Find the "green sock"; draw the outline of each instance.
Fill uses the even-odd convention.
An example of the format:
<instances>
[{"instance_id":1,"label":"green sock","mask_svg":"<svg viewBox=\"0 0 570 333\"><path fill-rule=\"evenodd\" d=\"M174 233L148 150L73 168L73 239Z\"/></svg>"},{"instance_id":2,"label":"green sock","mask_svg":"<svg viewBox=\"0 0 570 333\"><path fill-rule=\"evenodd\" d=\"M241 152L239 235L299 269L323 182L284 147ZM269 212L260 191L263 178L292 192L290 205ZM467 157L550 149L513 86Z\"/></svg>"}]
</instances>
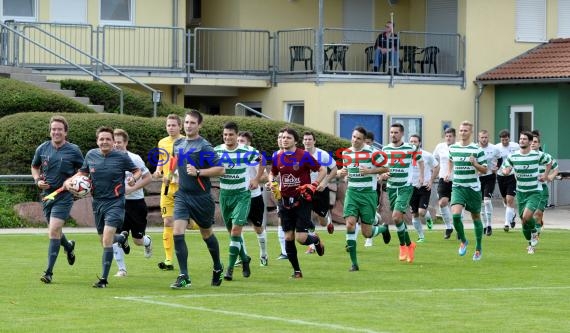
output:
<instances>
[{"instance_id":1,"label":"green sock","mask_svg":"<svg viewBox=\"0 0 570 333\"><path fill-rule=\"evenodd\" d=\"M406 241L406 237L407 233L405 225L402 221L398 221L400 222L395 222L396 227L397 231L398 238L399 240L400 246L407 245ZM408 242L409 240L409 234L408 236Z\"/></svg>"},{"instance_id":2,"label":"green sock","mask_svg":"<svg viewBox=\"0 0 570 333\"><path fill-rule=\"evenodd\" d=\"M372 234L371 238L378 236L380 234L381 234L387 230L387 227L384 225L376 225L378 226L373 226Z\"/></svg>"},{"instance_id":3,"label":"green sock","mask_svg":"<svg viewBox=\"0 0 570 333\"><path fill-rule=\"evenodd\" d=\"M474 223L474 227L476 240L476 250L481 251L482 247L483 226L483 225L481 220L474 220L473 223Z\"/></svg>"},{"instance_id":4,"label":"green sock","mask_svg":"<svg viewBox=\"0 0 570 333\"><path fill-rule=\"evenodd\" d=\"M534 217L531 217L528 222L531 232L532 233L538 232L537 231L536 225L537 225L536 221Z\"/></svg>"},{"instance_id":5,"label":"green sock","mask_svg":"<svg viewBox=\"0 0 570 333\"><path fill-rule=\"evenodd\" d=\"M243 237L239 236L240 248L240 250L239 255L242 261L247 261L248 257L248 255L243 244Z\"/></svg>"},{"instance_id":6,"label":"green sock","mask_svg":"<svg viewBox=\"0 0 570 333\"><path fill-rule=\"evenodd\" d=\"M453 224L460 239L464 244L466 241L466 239L464 231L464 227L461 219L463 215L459 214L453 214Z\"/></svg>"},{"instance_id":7,"label":"green sock","mask_svg":"<svg viewBox=\"0 0 570 333\"><path fill-rule=\"evenodd\" d=\"M531 237L531 230L529 221L523 223L522 228L523 234L526 240L529 241L530 241Z\"/></svg>"},{"instance_id":8,"label":"green sock","mask_svg":"<svg viewBox=\"0 0 570 333\"><path fill-rule=\"evenodd\" d=\"M241 246L240 239L242 237L236 236L232 236L230 237L229 256L229 260L228 267L233 268L234 266L240 251Z\"/></svg>"},{"instance_id":9,"label":"green sock","mask_svg":"<svg viewBox=\"0 0 570 333\"><path fill-rule=\"evenodd\" d=\"M349 252L350 258L352 265L358 265L356 247L357 249L356 236L355 231L349 232L351 231L347 231L346 237L347 245L347 251Z\"/></svg>"}]
</instances>

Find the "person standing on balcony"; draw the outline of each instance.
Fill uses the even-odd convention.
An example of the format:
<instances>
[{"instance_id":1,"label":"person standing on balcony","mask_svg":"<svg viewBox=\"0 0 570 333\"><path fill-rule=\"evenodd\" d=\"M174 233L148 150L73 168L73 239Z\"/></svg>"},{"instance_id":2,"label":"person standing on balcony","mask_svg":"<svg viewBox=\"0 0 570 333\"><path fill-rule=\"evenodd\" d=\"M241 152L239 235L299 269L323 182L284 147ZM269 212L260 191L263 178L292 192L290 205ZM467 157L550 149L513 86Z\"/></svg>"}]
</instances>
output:
<instances>
[{"instance_id":1,"label":"person standing on balcony","mask_svg":"<svg viewBox=\"0 0 570 333\"><path fill-rule=\"evenodd\" d=\"M484 231L485 235L490 236L492 235L492 214L493 210L492 199L493 193L496 183L497 162L501 158L501 154L495 145L489 143L489 135L487 130L481 130L478 134L478 146L484 151L487 162L487 172L479 177L482 189L482 196L484 212L483 216L483 220L485 223Z\"/></svg>"},{"instance_id":2,"label":"person standing on balcony","mask_svg":"<svg viewBox=\"0 0 570 333\"><path fill-rule=\"evenodd\" d=\"M509 176L503 174L502 162L504 162L507 158L510 155L519 149L519 144L510 141L510 132L506 129L499 131L500 142L495 145L499 150L501 154L501 157L498 164L497 181L504 205L506 206L505 215L504 231L507 232L515 227L516 223L515 220L516 216L515 205L515 201L517 182L514 174L508 175Z\"/></svg>"},{"instance_id":3,"label":"person standing on balcony","mask_svg":"<svg viewBox=\"0 0 570 333\"><path fill-rule=\"evenodd\" d=\"M397 44L398 35L394 33L394 25L391 21L387 21L383 32L378 35L374 47L374 52L373 67L375 73L381 71L380 67L383 66L385 71L387 66L387 71L390 72L390 68L394 68L394 73L397 69L398 63L398 42Z\"/></svg>"},{"instance_id":4,"label":"person standing on balcony","mask_svg":"<svg viewBox=\"0 0 570 333\"><path fill-rule=\"evenodd\" d=\"M444 130L445 137L445 141L438 144L435 148L433 154L434 159L439 162L439 166L433 172L437 173L439 178L437 191L439 200L438 202L441 214L445 227L444 239L449 239L453 231L451 211L449 205L449 201L451 197L452 189L452 179L446 179L448 172L449 150L449 146L455 143L456 139L456 130L450 127Z\"/></svg>"},{"instance_id":5,"label":"person standing on balcony","mask_svg":"<svg viewBox=\"0 0 570 333\"><path fill-rule=\"evenodd\" d=\"M481 208L481 186L478 175L487 173L487 161L485 154L481 148L471 141L471 137L473 129L473 124L467 121L463 121L459 128L459 141L449 147L449 152L448 173L446 177L448 181L453 177L453 188L451 198L451 208L454 225L458 236L460 240L460 246L458 252L460 256L466 255L468 242L465 235L462 219L462 214L464 209L470 212L473 220L476 242L475 252L472 258L475 262L482 258L482 243L483 227L480 216Z\"/></svg>"},{"instance_id":6,"label":"person standing on balcony","mask_svg":"<svg viewBox=\"0 0 570 333\"><path fill-rule=\"evenodd\" d=\"M80 168L84 161L83 156L78 146L67 141L68 124L65 118L61 116L52 116L50 121L49 127L51 140L44 142L36 149L31 165L31 173L37 187L42 190L42 195L45 196L61 187L66 179L70 177ZM74 252L75 244L73 240L68 241L62 230L65 221L69 216L73 203L73 198L71 192L62 192L52 200L42 201L43 212L48 224L49 245L48 250L48 265L40 280L47 284L51 283L53 278L53 270L61 246L66 252L68 264L73 265L76 259Z\"/></svg>"},{"instance_id":7,"label":"person standing on balcony","mask_svg":"<svg viewBox=\"0 0 570 333\"><path fill-rule=\"evenodd\" d=\"M182 120L177 114L168 114L166 121L166 129L168 136L160 140L157 147L160 153L156 169L153 175L156 178L162 178L162 183L160 201L161 214L164 222L162 239L165 253L165 260L158 263L159 269L169 271L174 269L173 263L173 223L174 201L174 195L178 189L178 175L176 169L170 168L170 162L173 155L173 146L175 141L184 137L181 133Z\"/></svg>"}]
</instances>

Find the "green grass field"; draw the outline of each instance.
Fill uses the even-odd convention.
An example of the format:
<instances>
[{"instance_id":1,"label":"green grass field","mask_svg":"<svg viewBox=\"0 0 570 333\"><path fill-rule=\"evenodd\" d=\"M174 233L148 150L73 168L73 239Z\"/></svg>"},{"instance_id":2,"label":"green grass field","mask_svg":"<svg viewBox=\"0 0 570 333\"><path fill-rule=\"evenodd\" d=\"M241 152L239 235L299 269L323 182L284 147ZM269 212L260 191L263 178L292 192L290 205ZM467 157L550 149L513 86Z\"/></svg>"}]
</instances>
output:
<instances>
[{"instance_id":1,"label":"green grass field","mask_svg":"<svg viewBox=\"0 0 570 333\"><path fill-rule=\"evenodd\" d=\"M268 233L271 260L268 267L259 267L257 240L252 232L247 232L246 241L252 260L252 276L248 279L241 277L241 268L236 268L233 282L224 281L221 287L210 287L211 261L204 244L195 230L187 234L192 287L184 290L171 290L168 285L176 279L177 272L160 272L155 265L163 258L160 234L154 232L154 258L144 259L142 247L134 247L127 257L128 278L110 277L108 289L91 288L101 270L101 249L96 234L70 234L69 238L77 241L75 266L68 266L63 250L55 267L53 284L45 285L39 279L46 263L47 235L1 235L2 248L0 332L54 332L58 331L115 332L335 332L570 332L570 294L568 248L569 231L545 230L535 255L528 255L522 234L519 230L508 233L499 231L483 240L483 260L474 263L471 258L474 245L473 230L466 231L472 241L466 257L457 256L457 241L443 240L441 231L426 232L427 242L417 246L415 264L400 263L397 259L397 239L387 246L377 237L373 248L363 248L363 238L358 239L360 272L347 272L351 262L344 249L345 233L339 229L332 235L320 232L327 249L324 257L304 254L305 247L297 245L304 279L290 280L291 268L289 262L274 260L279 253L276 233ZM223 261L227 262L228 233L218 231ZM111 275L117 270L114 262Z\"/></svg>"}]
</instances>

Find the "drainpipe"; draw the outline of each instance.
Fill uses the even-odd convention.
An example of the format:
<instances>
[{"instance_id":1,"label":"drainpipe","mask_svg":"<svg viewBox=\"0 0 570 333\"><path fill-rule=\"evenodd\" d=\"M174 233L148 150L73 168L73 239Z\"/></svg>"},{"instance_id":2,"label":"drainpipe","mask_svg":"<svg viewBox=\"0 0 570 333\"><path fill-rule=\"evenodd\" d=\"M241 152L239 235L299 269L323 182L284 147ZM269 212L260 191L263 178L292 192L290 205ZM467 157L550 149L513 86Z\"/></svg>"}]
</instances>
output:
<instances>
[{"instance_id":1,"label":"drainpipe","mask_svg":"<svg viewBox=\"0 0 570 333\"><path fill-rule=\"evenodd\" d=\"M474 123L474 129L473 133L475 133L475 137L478 134L480 125L479 123L480 117L480 98L482 94L484 89L484 85L483 84L478 82L477 85L477 93L475 97L475 102Z\"/></svg>"},{"instance_id":2,"label":"drainpipe","mask_svg":"<svg viewBox=\"0 0 570 333\"><path fill-rule=\"evenodd\" d=\"M178 68L179 63L178 54L179 50L178 39L177 33L179 32L178 28L179 20L178 21L179 9L179 0L173 0L172 3L173 7L172 12L172 43L173 47L172 66L174 68Z\"/></svg>"}]
</instances>

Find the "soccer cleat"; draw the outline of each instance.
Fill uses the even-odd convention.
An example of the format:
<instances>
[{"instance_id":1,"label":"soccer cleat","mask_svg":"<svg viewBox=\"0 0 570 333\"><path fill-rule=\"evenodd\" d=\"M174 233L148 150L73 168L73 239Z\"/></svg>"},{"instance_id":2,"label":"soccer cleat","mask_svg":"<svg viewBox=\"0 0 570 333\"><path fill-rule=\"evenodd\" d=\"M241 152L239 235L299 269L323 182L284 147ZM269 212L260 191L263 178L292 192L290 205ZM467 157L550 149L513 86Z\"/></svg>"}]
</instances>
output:
<instances>
[{"instance_id":1,"label":"soccer cleat","mask_svg":"<svg viewBox=\"0 0 570 333\"><path fill-rule=\"evenodd\" d=\"M261 256L260 259L260 266L268 266L268 257L266 256Z\"/></svg>"},{"instance_id":2,"label":"soccer cleat","mask_svg":"<svg viewBox=\"0 0 570 333\"><path fill-rule=\"evenodd\" d=\"M491 236L492 234L492 228L493 227L489 226L486 228L486 232L484 233L488 236Z\"/></svg>"},{"instance_id":3,"label":"soccer cleat","mask_svg":"<svg viewBox=\"0 0 570 333\"><path fill-rule=\"evenodd\" d=\"M113 276L118 277L126 277L127 275L127 271L122 269L121 269Z\"/></svg>"},{"instance_id":4,"label":"soccer cleat","mask_svg":"<svg viewBox=\"0 0 570 333\"><path fill-rule=\"evenodd\" d=\"M251 273L250 267L251 257L248 256L245 261L242 261L242 273L243 277L247 278L250 277Z\"/></svg>"},{"instance_id":5,"label":"soccer cleat","mask_svg":"<svg viewBox=\"0 0 570 333\"><path fill-rule=\"evenodd\" d=\"M373 239L371 238L366 238L364 246L367 247L372 247L373 245Z\"/></svg>"},{"instance_id":6,"label":"soccer cleat","mask_svg":"<svg viewBox=\"0 0 570 333\"><path fill-rule=\"evenodd\" d=\"M480 250L476 250L472 258L474 260L472 261L477 261L481 260L482 254Z\"/></svg>"},{"instance_id":7,"label":"soccer cleat","mask_svg":"<svg viewBox=\"0 0 570 333\"><path fill-rule=\"evenodd\" d=\"M527 253L530 255L534 254L535 252L535 247L531 245L529 245L527 249Z\"/></svg>"},{"instance_id":8,"label":"soccer cleat","mask_svg":"<svg viewBox=\"0 0 570 333\"><path fill-rule=\"evenodd\" d=\"M302 272L300 271L294 271L290 278L293 279L299 279L303 278Z\"/></svg>"},{"instance_id":9,"label":"soccer cleat","mask_svg":"<svg viewBox=\"0 0 570 333\"><path fill-rule=\"evenodd\" d=\"M409 263L413 263L413 262L415 258L415 252L416 244L415 242L411 242L411 244L407 246L407 256L406 261Z\"/></svg>"},{"instance_id":10,"label":"soccer cleat","mask_svg":"<svg viewBox=\"0 0 570 333\"><path fill-rule=\"evenodd\" d=\"M69 265L74 265L76 258L74 252L75 245L75 241L74 240L70 240L69 243L70 249L68 252L66 249L67 260Z\"/></svg>"},{"instance_id":11,"label":"soccer cleat","mask_svg":"<svg viewBox=\"0 0 570 333\"><path fill-rule=\"evenodd\" d=\"M391 240L391 235L389 229L388 224L384 224L384 225L386 228L386 230L382 233L382 237L385 244L389 244Z\"/></svg>"},{"instance_id":12,"label":"soccer cleat","mask_svg":"<svg viewBox=\"0 0 570 333\"><path fill-rule=\"evenodd\" d=\"M165 261L167 260L158 263L159 270L160 269L164 271L170 271L174 270L174 267L170 261Z\"/></svg>"},{"instance_id":13,"label":"soccer cleat","mask_svg":"<svg viewBox=\"0 0 570 333\"><path fill-rule=\"evenodd\" d=\"M312 248L314 247L310 245L307 247L307 251L306 249L305 254L311 254L315 253L315 248Z\"/></svg>"},{"instance_id":14,"label":"soccer cleat","mask_svg":"<svg viewBox=\"0 0 570 333\"><path fill-rule=\"evenodd\" d=\"M228 270L226 272L224 276L224 280L228 281L232 281L233 279L233 267L228 267Z\"/></svg>"},{"instance_id":15,"label":"soccer cleat","mask_svg":"<svg viewBox=\"0 0 570 333\"><path fill-rule=\"evenodd\" d=\"M284 253L280 254L277 258L277 260L287 260L288 258L287 254L282 254Z\"/></svg>"},{"instance_id":16,"label":"soccer cleat","mask_svg":"<svg viewBox=\"0 0 570 333\"><path fill-rule=\"evenodd\" d=\"M538 233L534 232L536 233L532 233L531 236L530 245L534 247L536 247L539 241L538 237Z\"/></svg>"},{"instance_id":17,"label":"soccer cleat","mask_svg":"<svg viewBox=\"0 0 570 333\"><path fill-rule=\"evenodd\" d=\"M503 229L505 232L509 232L509 225L507 224L505 224Z\"/></svg>"},{"instance_id":18,"label":"soccer cleat","mask_svg":"<svg viewBox=\"0 0 570 333\"><path fill-rule=\"evenodd\" d=\"M359 267L358 265L354 265L354 263L348 271L351 272L359 271Z\"/></svg>"},{"instance_id":19,"label":"soccer cleat","mask_svg":"<svg viewBox=\"0 0 570 333\"><path fill-rule=\"evenodd\" d=\"M106 288L108 284L108 283L107 279L101 278L99 278L99 280L93 284L93 287L96 288Z\"/></svg>"},{"instance_id":20,"label":"soccer cleat","mask_svg":"<svg viewBox=\"0 0 570 333\"><path fill-rule=\"evenodd\" d=\"M467 252L467 246L469 242L466 240L465 242L461 242L460 246L458 250L458 254L461 256L465 256L465 255Z\"/></svg>"},{"instance_id":21,"label":"soccer cleat","mask_svg":"<svg viewBox=\"0 0 570 333\"><path fill-rule=\"evenodd\" d=\"M423 237L419 237L416 242L417 243L423 243L425 242L425 238Z\"/></svg>"},{"instance_id":22,"label":"soccer cleat","mask_svg":"<svg viewBox=\"0 0 570 333\"><path fill-rule=\"evenodd\" d=\"M510 223L510 228L513 229L514 229L516 224L515 219L515 217L513 217L513 219Z\"/></svg>"},{"instance_id":23,"label":"soccer cleat","mask_svg":"<svg viewBox=\"0 0 570 333\"><path fill-rule=\"evenodd\" d=\"M234 263L234 267L238 267L242 265L242 261L240 257L239 256L236 260L235 265Z\"/></svg>"},{"instance_id":24,"label":"soccer cleat","mask_svg":"<svg viewBox=\"0 0 570 333\"><path fill-rule=\"evenodd\" d=\"M399 255L399 260L402 261L406 261L408 257L408 247L404 245L400 245L399 250L400 248Z\"/></svg>"},{"instance_id":25,"label":"soccer cleat","mask_svg":"<svg viewBox=\"0 0 570 333\"><path fill-rule=\"evenodd\" d=\"M433 220L430 218L426 218L426 225L429 230L431 230L433 227Z\"/></svg>"},{"instance_id":26,"label":"soccer cleat","mask_svg":"<svg viewBox=\"0 0 570 333\"><path fill-rule=\"evenodd\" d=\"M212 278L211 285L214 286L219 286L222 284L223 278L223 273L224 271L222 266L220 269L216 270L214 269L212 272Z\"/></svg>"},{"instance_id":27,"label":"soccer cleat","mask_svg":"<svg viewBox=\"0 0 570 333\"><path fill-rule=\"evenodd\" d=\"M153 251L152 244L152 240L150 236L148 236L148 237L150 241L149 245L144 247L144 257L148 259L152 257L152 249Z\"/></svg>"},{"instance_id":28,"label":"soccer cleat","mask_svg":"<svg viewBox=\"0 0 570 333\"><path fill-rule=\"evenodd\" d=\"M53 278L53 274L52 273L44 272L45 273L41 276L40 280L46 284L50 284L51 283Z\"/></svg>"},{"instance_id":29,"label":"soccer cleat","mask_svg":"<svg viewBox=\"0 0 570 333\"><path fill-rule=\"evenodd\" d=\"M327 226L327 231L329 234L333 234L335 229L334 225L331 221L331 223L328 223Z\"/></svg>"},{"instance_id":30,"label":"soccer cleat","mask_svg":"<svg viewBox=\"0 0 570 333\"><path fill-rule=\"evenodd\" d=\"M453 231L452 227L451 229L447 229L445 230L444 239L450 239L451 236L453 232Z\"/></svg>"},{"instance_id":31,"label":"soccer cleat","mask_svg":"<svg viewBox=\"0 0 570 333\"><path fill-rule=\"evenodd\" d=\"M129 234L128 231L123 231L122 230L121 235L123 235L124 239L118 242L118 243L122 248L125 254L129 254L130 252L130 247L128 243L128 238Z\"/></svg>"},{"instance_id":32,"label":"soccer cleat","mask_svg":"<svg viewBox=\"0 0 570 333\"><path fill-rule=\"evenodd\" d=\"M180 274L177 278L175 282L170 285L170 288L174 289L178 289L187 288L191 286L191 281L187 275L185 274Z\"/></svg>"},{"instance_id":33,"label":"soccer cleat","mask_svg":"<svg viewBox=\"0 0 570 333\"><path fill-rule=\"evenodd\" d=\"M325 248L323 243L319 236L315 232L314 237L318 238L316 243L314 243L315 249L317 253L319 256L323 256L325 252Z\"/></svg>"}]
</instances>

